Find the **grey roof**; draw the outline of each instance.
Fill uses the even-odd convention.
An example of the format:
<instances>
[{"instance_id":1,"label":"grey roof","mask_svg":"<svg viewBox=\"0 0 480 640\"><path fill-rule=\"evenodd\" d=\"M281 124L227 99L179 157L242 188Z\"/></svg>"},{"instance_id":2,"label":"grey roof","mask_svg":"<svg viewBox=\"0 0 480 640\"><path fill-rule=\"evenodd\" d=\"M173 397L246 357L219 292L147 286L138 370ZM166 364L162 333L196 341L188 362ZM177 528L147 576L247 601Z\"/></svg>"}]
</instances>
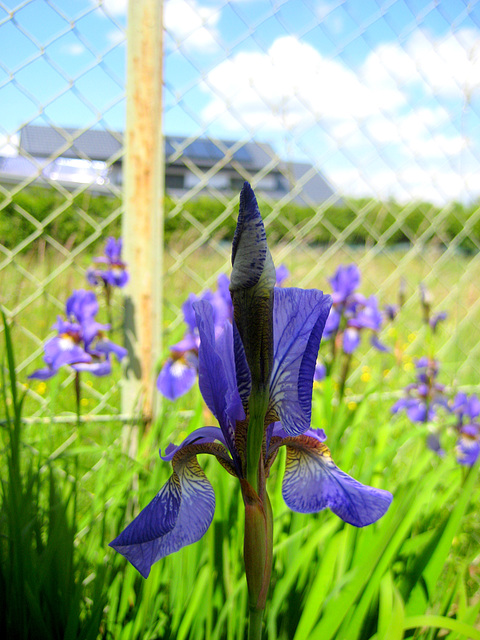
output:
<instances>
[{"instance_id":1,"label":"grey roof","mask_svg":"<svg viewBox=\"0 0 480 640\"><path fill-rule=\"evenodd\" d=\"M243 143L236 141L217 140L212 138L197 138L193 140L178 136L165 136L166 167L182 167L182 173L188 172L187 158L203 169L208 169L224 159L227 154L228 161L221 163L222 168L227 168L232 175L236 174L236 165L239 165L253 175L262 170L271 163L272 168L269 173L276 176L278 189L269 190L269 196L274 199L280 199L302 179L308 171L312 174L305 182L293 200L307 204L324 202L334 195L334 191L319 170L312 170L312 165L304 163L282 161L269 144L252 141ZM94 160L107 161L114 155L119 156L119 166L122 159L120 153L123 142L123 133L92 129L79 134L77 129L69 128L63 129L43 126L27 125L21 130L20 145L20 153L25 152L36 158L80 158ZM38 171L34 165L19 157L9 160L0 170L3 177L9 175L26 176ZM257 187L262 191L261 181ZM228 158L230 149L233 157Z\"/></svg>"},{"instance_id":2,"label":"grey roof","mask_svg":"<svg viewBox=\"0 0 480 640\"><path fill-rule=\"evenodd\" d=\"M334 192L331 186L320 172L317 170L312 172L312 176L307 179L303 185L300 193L303 201L307 204L311 202L315 203L324 202L333 196ZM304 175L312 170L312 165L305 163L285 163L292 175L292 187L294 187L296 182L302 179Z\"/></svg>"},{"instance_id":3,"label":"grey roof","mask_svg":"<svg viewBox=\"0 0 480 640\"><path fill-rule=\"evenodd\" d=\"M232 162L237 162L243 167L249 169L261 169L275 156L275 152L269 145L256 142L246 142L240 146L238 141L217 140L210 138L197 138L189 143L187 138L175 136L165 136L165 151L168 164L183 164L182 155L190 158L196 162L199 166L206 167L212 166L224 158L230 149L236 147L232 154L232 161L228 161L227 166Z\"/></svg>"},{"instance_id":4,"label":"grey roof","mask_svg":"<svg viewBox=\"0 0 480 640\"><path fill-rule=\"evenodd\" d=\"M81 133L73 128L59 128L31 125L27 125L21 129L20 148L35 157L56 157L60 155L69 158L81 158L105 161L119 153L123 145L123 138L122 134L100 130L90 129Z\"/></svg>"},{"instance_id":5,"label":"grey roof","mask_svg":"<svg viewBox=\"0 0 480 640\"><path fill-rule=\"evenodd\" d=\"M73 128L57 128L33 125L26 125L21 131L20 148L34 157L52 157L61 156L71 158L84 158L107 161L121 150L123 143L123 134L119 132L110 132L102 130L91 129L79 134L79 131ZM198 138L189 142L187 138L176 136L165 136L165 150L167 162L173 164L183 164L182 155L191 158L200 166L212 166L226 156L224 150L228 150L235 146L239 147L233 153L232 160L247 168L257 169L262 168L276 155L270 145L254 142L247 142L240 146L237 141L228 141L205 138Z\"/></svg>"}]
</instances>

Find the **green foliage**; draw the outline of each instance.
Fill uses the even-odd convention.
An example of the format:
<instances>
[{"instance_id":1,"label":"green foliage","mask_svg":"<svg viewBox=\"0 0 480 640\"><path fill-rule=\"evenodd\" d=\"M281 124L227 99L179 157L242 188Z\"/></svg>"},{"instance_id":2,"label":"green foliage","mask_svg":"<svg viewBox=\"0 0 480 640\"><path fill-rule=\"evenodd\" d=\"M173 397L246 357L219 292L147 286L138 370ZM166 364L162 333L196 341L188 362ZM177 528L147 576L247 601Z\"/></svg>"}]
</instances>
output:
<instances>
[{"instance_id":1,"label":"green foliage","mask_svg":"<svg viewBox=\"0 0 480 640\"><path fill-rule=\"evenodd\" d=\"M0 633L3 638L42 640L62 639L89 640L97 637L106 597L103 591L103 567L96 568L96 581L92 588L86 588L83 584L93 567L83 566L75 545L76 529L76 484L61 476L48 461L42 466L31 454L24 456L22 450L25 445L22 438L22 410L23 398L18 396L12 344L8 325L3 315L7 377L2 380L3 401L7 418L5 423L6 443L2 458L7 461L2 466L0 504Z\"/></svg>"},{"instance_id":2,"label":"green foliage","mask_svg":"<svg viewBox=\"0 0 480 640\"><path fill-rule=\"evenodd\" d=\"M291 203L282 206L260 198L259 203L266 220L270 242L287 241L299 235L312 244L329 244L341 235L344 242L353 245L365 245L380 240L387 245L434 241L441 246L452 242L465 251L476 251L480 246L480 226L479 203L468 204L453 203L443 208L424 202L416 202L404 205L392 201L384 202L371 199L346 199L339 205L312 207ZM0 235L3 245L10 250L27 240L26 248L33 248L47 234L64 246L78 246L95 231L95 226L108 223L108 234L119 236L120 218L114 214L120 210L120 200L105 196L94 196L86 191L69 201L57 191L40 187L27 187L0 203ZM212 236L218 241L232 239L235 227L236 213L225 213L225 203L208 196L202 196L178 206L168 195L165 200L165 241L187 243L198 236L198 229L209 227ZM41 223L47 220L46 230L37 231L35 220Z\"/></svg>"},{"instance_id":3,"label":"green foliage","mask_svg":"<svg viewBox=\"0 0 480 640\"><path fill-rule=\"evenodd\" d=\"M330 244L340 237L349 245L366 245L379 241L388 246L404 243L433 242L443 247L452 242L466 251L476 251L480 246L480 216L478 203L467 205L453 203L443 208L424 202L415 202L403 205L393 201L383 202L372 199L345 199L341 204L314 208L293 203L282 206L259 198L259 204L264 216L271 244L300 237L312 244ZM195 200L190 200L179 208L170 197L166 199L165 241L185 240L185 218L189 221L189 234L196 234L191 225L192 220L205 228L221 218L222 224L212 229L212 235L218 240L232 240L235 227L236 215L232 214L224 218L225 206L220 202L204 195Z\"/></svg>"},{"instance_id":4,"label":"green foliage","mask_svg":"<svg viewBox=\"0 0 480 640\"><path fill-rule=\"evenodd\" d=\"M68 200L56 190L39 187L27 187L0 202L0 233L1 243L8 249L12 250L22 243L26 243L25 249L33 249L47 234L62 245L71 248L79 245L95 232L97 225L103 225L109 220L108 233L112 235L120 235L120 218L114 214L120 209L120 199L104 196L92 196L88 191ZM46 224L44 229L38 229L35 221ZM103 236L99 241L104 242Z\"/></svg>"}]
</instances>

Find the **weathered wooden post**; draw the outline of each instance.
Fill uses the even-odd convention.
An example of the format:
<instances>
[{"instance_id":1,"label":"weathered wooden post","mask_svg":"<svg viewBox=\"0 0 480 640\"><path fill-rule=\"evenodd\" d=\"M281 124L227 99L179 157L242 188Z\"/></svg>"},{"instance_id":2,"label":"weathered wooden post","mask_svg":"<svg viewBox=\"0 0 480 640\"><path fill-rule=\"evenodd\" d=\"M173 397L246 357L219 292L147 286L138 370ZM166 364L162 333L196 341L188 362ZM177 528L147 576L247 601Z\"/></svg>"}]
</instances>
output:
<instances>
[{"instance_id":1,"label":"weathered wooden post","mask_svg":"<svg viewBox=\"0 0 480 640\"><path fill-rule=\"evenodd\" d=\"M162 309L164 170L164 144L162 126L162 93L163 37L162 24L163 0L129 0L127 47L126 127L125 138L123 235L125 260L128 264L130 279L125 292L125 334L129 357L122 393L122 411L125 415L141 412L148 422L155 414L155 365L161 349Z\"/></svg>"}]
</instances>

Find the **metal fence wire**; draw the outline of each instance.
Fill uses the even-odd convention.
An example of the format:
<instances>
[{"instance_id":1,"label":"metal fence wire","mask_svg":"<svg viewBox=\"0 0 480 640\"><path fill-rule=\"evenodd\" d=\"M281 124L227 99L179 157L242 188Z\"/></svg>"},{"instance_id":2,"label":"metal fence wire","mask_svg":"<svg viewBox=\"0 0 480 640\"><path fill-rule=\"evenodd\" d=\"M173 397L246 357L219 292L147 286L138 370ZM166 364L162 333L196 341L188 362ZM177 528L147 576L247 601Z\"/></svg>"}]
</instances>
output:
<instances>
[{"instance_id":1,"label":"metal fence wire","mask_svg":"<svg viewBox=\"0 0 480 640\"><path fill-rule=\"evenodd\" d=\"M143 0L139 4L162 9L164 28L163 49L156 52L163 61L163 92L164 174L158 184L164 192L164 249L161 260L165 344L181 333L181 304L188 294L214 287L220 273L229 271L229 241L242 182L250 181L261 201L276 260L291 269L291 285L329 288L328 279L339 264L357 263L362 273L362 291L389 303L396 302L399 285L405 280L407 297L402 315L407 354L421 352L426 334L420 330L419 286L422 282L432 294L434 310L448 310L447 335L439 354L451 381L473 380L480 372L478 331L480 326L480 181L480 14L478 2L410 0L321 1L299 0ZM0 1L0 251L1 303L14 326L20 380L38 364L55 315L63 312L67 291L84 286L85 272L107 236L121 234L125 126L126 103L135 83L126 80L125 49L143 35L130 27L126 0ZM119 383L105 385L84 382L85 411L94 416L119 415ZM45 417L48 405L43 384L31 384L28 390L31 419ZM113 314L121 322L121 297Z\"/></svg>"}]
</instances>

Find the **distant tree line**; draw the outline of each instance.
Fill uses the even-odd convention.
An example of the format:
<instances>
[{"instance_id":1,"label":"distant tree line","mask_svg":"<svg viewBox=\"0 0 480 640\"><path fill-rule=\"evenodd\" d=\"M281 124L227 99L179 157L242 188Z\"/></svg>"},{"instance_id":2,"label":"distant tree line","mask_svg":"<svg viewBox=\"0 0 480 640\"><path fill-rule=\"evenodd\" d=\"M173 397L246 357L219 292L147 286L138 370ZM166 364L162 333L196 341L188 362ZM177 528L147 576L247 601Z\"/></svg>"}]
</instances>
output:
<instances>
[{"instance_id":1,"label":"distant tree line","mask_svg":"<svg viewBox=\"0 0 480 640\"><path fill-rule=\"evenodd\" d=\"M288 242L296 238L312 244L329 244L340 238L344 243L352 245L371 245L378 242L390 246L402 243L433 243L441 247L453 244L466 252L476 252L480 247L480 202L466 205L455 201L441 208L426 202L401 203L366 199L344 199L340 205L311 207L290 203L281 206L268 200L260 201L270 242ZM77 195L69 204L60 192L40 187L29 187L10 197L0 200L0 244L11 251L33 234L32 241L25 246L25 252L45 244L45 234L69 249L79 245L92 235L100 225L99 243L103 243L107 235L118 236L121 232L121 199L104 196L94 196L87 192ZM211 236L218 241L231 241L235 227L237 207L226 217L224 204L212 197L201 196L178 207L171 197L166 197L165 243L193 242L199 236L201 227L209 227ZM44 230L38 228L34 221L47 222ZM222 215L221 221L214 223Z\"/></svg>"}]
</instances>

